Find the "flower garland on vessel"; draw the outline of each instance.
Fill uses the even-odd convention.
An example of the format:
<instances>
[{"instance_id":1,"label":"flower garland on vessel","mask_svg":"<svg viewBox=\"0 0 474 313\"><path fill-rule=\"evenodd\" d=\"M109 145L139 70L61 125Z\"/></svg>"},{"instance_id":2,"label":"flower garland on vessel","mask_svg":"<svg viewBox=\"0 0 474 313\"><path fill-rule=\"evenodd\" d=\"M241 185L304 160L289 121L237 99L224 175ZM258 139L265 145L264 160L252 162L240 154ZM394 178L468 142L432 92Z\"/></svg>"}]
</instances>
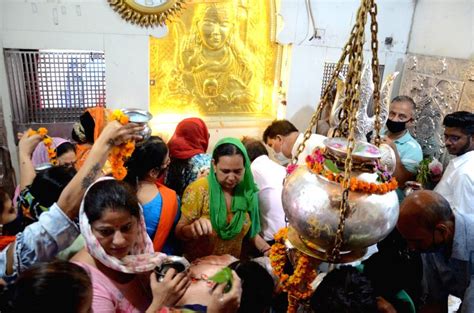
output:
<instances>
[{"instance_id":1,"label":"flower garland on vessel","mask_svg":"<svg viewBox=\"0 0 474 313\"><path fill-rule=\"evenodd\" d=\"M373 194L378 194L382 195L392 191L398 188L398 183L395 178L381 168L377 162L374 166L378 176L377 181L379 183L371 183L352 177L350 178L349 185L350 191L357 192L363 192ZM315 174L320 175L333 182L343 184L344 173L338 169L335 163L331 160L326 158L324 154L326 150L323 148L316 148L311 155L306 156L306 164L309 170Z\"/></svg>"},{"instance_id":2,"label":"flower garland on vessel","mask_svg":"<svg viewBox=\"0 0 474 313\"><path fill-rule=\"evenodd\" d=\"M270 252L270 260L273 272L279 279L280 286L280 290L288 293L288 313L292 313L297 312L299 301L308 299L313 292L311 284L317 276L317 272L312 266L310 257L298 251L295 252L298 253L298 260L292 276L284 272L285 265L287 264L288 259L285 242L287 238L288 228L282 228L274 235L275 242L272 246Z\"/></svg>"},{"instance_id":3,"label":"flower garland on vessel","mask_svg":"<svg viewBox=\"0 0 474 313\"><path fill-rule=\"evenodd\" d=\"M115 179L119 180L123 180L127 174L127 170L124 165L126 160L131 156L135 148L135 142L132 140L128 140L128 141L120 145L113 147L109 157L109 161L112 169L112 174ZM109 118L109 121L113 121L115 120L119 122L123 125L128 124L129 120L128 116L118 109L113 111Z\"/></svg>"},{"instance_id":4,"label":"flower garland on vessel","mask_svg":"<svg viewBox=\"0 0 474 313\"><path fill-rule=\"evenodd\" d=\"M57 159L57 154L56 149L53 145L53 141L51 137L47 135L48 131L46 128L42 127L37 129L37 131L30 129L28 132L28 136L36 135L37 134L41 136L42 138L43 143L45 146L47 150L48 156L50 162L53 166L57 166L59 163Z\"/></svg>"}]
</instances>

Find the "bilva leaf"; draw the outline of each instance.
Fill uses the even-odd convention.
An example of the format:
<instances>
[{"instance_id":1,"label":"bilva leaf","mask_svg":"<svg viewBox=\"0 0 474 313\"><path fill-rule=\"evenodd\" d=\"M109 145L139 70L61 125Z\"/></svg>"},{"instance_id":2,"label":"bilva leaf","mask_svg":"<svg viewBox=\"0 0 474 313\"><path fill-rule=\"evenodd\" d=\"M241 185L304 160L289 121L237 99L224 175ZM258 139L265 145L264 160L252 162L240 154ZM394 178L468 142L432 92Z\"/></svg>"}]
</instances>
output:
<instances>
[{"instance_id":1,"label":"bilva leaf","mask_svg":"<svg viewBox=\"0 0 474 313\"><path fill-rule=\"evenodd\" d=\"M335 174L337 174L341 172L338 168L334 162L328 159L327 158L324 162L324 166L328 169Z\"/></svg>"},{"instance_id":2,"label":"bilva leaf","mask_svg":"<svg viewBox=\"0 0 474 313\"><path fill-rule=\"evenodd\" d=\"M233 280L232 271L229 267L224 267L224 268L208 279L215 282L218 284L227 283L226 288L225 286L224 292L227 292L231 290Z\"/></svg>"}]
</instances>

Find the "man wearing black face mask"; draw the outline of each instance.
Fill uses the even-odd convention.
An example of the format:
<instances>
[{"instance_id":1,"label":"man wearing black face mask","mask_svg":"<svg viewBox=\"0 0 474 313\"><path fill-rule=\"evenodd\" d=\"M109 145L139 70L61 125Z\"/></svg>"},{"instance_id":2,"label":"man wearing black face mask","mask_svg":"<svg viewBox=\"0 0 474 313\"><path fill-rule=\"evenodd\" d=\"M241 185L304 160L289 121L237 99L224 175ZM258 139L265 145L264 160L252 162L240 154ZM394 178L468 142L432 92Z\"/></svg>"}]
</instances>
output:
<instances>
[{"instance_id":1,"label":"man wearing black face mask","mask_svg":"<svg viewBox=\"0 0 474 313\"><path fill-rule=\"evenodd\" d=\"M474 282L472 270L472 265L474 254L474 216L457 212L452 210L447 200L434 191L423 190L415 192L406 197L400 207L400 213L397 225L398 231L406 240L409 247L422 253L423 261L423 274L424 306L417 312L447 312L447 301L450 294L462 299L462 305L458 313L474 312Z\"/></svg>"},{"instance_id":2,"label":"man wearing black face mask","mask_svg":"<svg viewBox=\"0 0 474 313\"><path fill-rule=\"evenodd\" d=\"M398 96L391 101L389 112L389 117L386 124L387 130L383 139L385 143L389 144L394 149L397 160L396 168L393 174L402 188L406 181L413 180L417 172L418 164L422 161L423 157L421 147L415 139L410 134L406 127L413 121L416 105L412 98L405 96ZM398 188L397 193L401 201L403 198L403 192Z\"/></svg>"},{"instance_id":3,"label":"man wearing black face mask","mask_svg":"<svg viewBox=\"0 0 474 313\"><path fill-rule=\"evenodd\" d=\"M474 114L466 111L460 111L446 115L443 122L445 129L444 133L445 141L445 146L448 152L457 157L450 161L440 181L434 190L444 196L455 210L468 214L474 214Z\"/></svg>"}]
</instances>

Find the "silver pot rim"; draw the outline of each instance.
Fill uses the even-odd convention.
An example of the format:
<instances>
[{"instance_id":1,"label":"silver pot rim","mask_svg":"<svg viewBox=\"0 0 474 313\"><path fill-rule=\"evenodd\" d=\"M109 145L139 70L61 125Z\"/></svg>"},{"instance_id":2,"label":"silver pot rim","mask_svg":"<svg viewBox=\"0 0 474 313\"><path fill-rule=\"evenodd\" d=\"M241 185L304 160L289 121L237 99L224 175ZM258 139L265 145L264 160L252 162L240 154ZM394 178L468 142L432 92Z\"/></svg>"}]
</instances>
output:
<instances>
[{"instance_id":1,"label":"silver pot rim","mask_svg":"<svg viewBox=\"0 0 474 313\"><path fill-rule=\"evenodd\" d=\"M139 114L144 116L148 118L148 120L144 122L140 122L142 123L146 123L150 121L153 117L153 115L149 112L145 110L134 108L126 108L121 110L124 114L128 115L131 113Z\"/></svg>"}]
</instances>

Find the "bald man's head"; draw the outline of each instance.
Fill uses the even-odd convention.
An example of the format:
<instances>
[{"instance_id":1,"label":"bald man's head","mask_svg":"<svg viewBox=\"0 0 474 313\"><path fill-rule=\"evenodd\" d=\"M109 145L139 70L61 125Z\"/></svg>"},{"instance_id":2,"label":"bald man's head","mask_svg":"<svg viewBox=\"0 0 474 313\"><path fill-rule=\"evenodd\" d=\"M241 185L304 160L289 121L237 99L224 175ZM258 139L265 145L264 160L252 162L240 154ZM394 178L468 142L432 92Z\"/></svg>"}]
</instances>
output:
<instances>
[{"instance_id":1,"label":"bald man's head","mask_svg":"<svg viewBox=\"0 0 474 313\"><path fill-rule=\"evenodd\" d=\"M413 249L423 251L432 249L434 244L439 246L440 242L445 243L452 237L454 230L454 216L449 204L445 198L435 192L426 190L414 192L405 198L400 207L400 213L397 227L402 236L406 239L409 245Z\"/></svg>"}]
</instances>

